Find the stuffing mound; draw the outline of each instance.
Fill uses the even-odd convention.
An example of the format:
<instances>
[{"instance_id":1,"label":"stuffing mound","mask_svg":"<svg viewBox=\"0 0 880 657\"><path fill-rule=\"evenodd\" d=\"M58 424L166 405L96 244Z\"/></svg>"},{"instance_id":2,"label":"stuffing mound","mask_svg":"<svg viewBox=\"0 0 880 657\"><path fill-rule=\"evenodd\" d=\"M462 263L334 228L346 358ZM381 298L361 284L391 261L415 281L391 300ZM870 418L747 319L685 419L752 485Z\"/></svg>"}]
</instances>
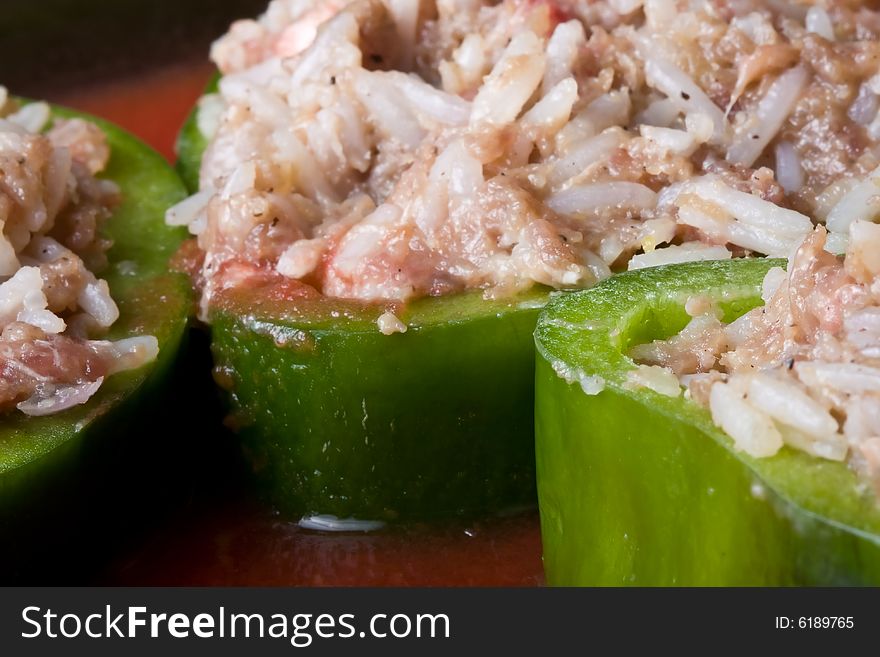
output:
<instances>
[{"instance_id":1,"label":"stuffing mound","mask_svg":"<svg viewBox=\"0 0 880 657\"><path fill-rule=\"evenodd\" d=\"M106 251L111 244L99 236L99 228L121 199L116 184L94 177L106 167L110 154L104 133L95 125L80 119L56 120L48 132L40 132L50 121L50 108L41 102L19 107L8 99L6 90L0 87L0 292L0 412L18 409L28 415L48 415L87 401L98 389L106 377L120 371L138 367L155 358L159 347L154 336L142 336L114 342L94 339L114 323L120 314L105 281L93 274L106 265Z\"/></svg>"},{"instance_id":2,"label":"stuffing mound","mask_svg":"<svg viewBox=\"0 0 880 657\"><path fill-rule=\"evenodd\" d=\"M479 288L488 296L508 295L538 283L560 288L586 286L618 269L753 254L785 256L821 221L836 233L828 246L842 251L851 217L873 218L880 205L864 201L878 172L880 15L855 2L612 0L606 2L435 0L275 0L260 19L236 22L211 52L223 75L219 93L201 101L200 127L212 140L202 162L200 192L169 212L170 223L189 226L205 256L202 270L204 311L215 291L269 277L299 281L333 297L393 301Z\"/></svg>"}]
</instances>

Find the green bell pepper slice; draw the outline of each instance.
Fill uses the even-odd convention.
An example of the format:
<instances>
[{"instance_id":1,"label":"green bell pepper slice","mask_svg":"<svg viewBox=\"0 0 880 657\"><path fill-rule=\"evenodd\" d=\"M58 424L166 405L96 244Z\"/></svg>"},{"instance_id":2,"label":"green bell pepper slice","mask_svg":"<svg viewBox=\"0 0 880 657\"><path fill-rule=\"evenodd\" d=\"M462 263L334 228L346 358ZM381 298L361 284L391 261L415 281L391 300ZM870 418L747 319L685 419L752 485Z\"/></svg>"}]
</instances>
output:
<instances>
[{"instance_id":1,"label":"green bell pepper slice","mask_svg":"<svg viewBox=\"0 0 880 657\"><path fill-rule=\"evenodd\" d=\"M381 521L469 513L535 503L533 410L534 366L532 331L549 292L539 288L508 300L486 301L479 292L415 301L397 316L409 326L405 334L382 335L375 324L385 307L321 297L281 302L269 295L239 290L211 313L212 345L218 382L229 391L233 409L232 420L262 487L274 505L289 515L323 514Z\"/></svg>"},{"instance_id":2,"label":"green bell pepper slice","mask_svg":"<svg viewBox=\"0 0 880 657\"><path fill-rule=\"evenodd\" d=\"M92 492L104 496L122 494L119 490L107 491L99 484L105 480L120 483L135 481L134 472L149 467L149 482L166 475L164 463L169 465L168 445L154 435L146 437L152 442L132 461L119 462L121 457L132 457L134 438L144 426L158 427L148 420L169 408L165 390L184 342L193 299L187 277L168 271L168 261L186 235L181 231L168 228L164 222L165 209L185 197L185 190L178 176L160 155L129 134L100 119L55 106L52 117L82 117L97 124L106 134L111 151L110 163L102 176L115 181L122 190L122 202L102 230L114 243L108 253L109 267L98 274L107 281L121 314L106 337L113 340L139 335L152 334L158 339L160 351L157 360L140 368L110 376L88 402L50 416L32 417L13 411L0 418L0 553L3 565L0 580L15 576L19 560L41 550L24 537L52 518L53 523L63 514L80 519L102 511L86 507L98 502ZM66 537L63 552L76 540ZM157 458L145 458L161 450Z\"/></svg>"},{"instance_id":3,"label":"green bell pepper slice","mask_svg":"<svg viewBox=\"0 0 880 657\"><path fill-rule=\"evenodd\" d=\"M233 293L210 314L212 345L218 381L229 393L232 426L239 434L247 457L268 500L288 516L322 514L383 521L477 513L536 503L534 476L534 364L532 335L539 310L548 299L548 289L537 288L510 299L486 301L480 291L413 302L397 316L409 326L406 334L382 335L375 323L386 307L326 298L284 301L252 291ZM198 130L196 107L178 136L178 170L193 191L197 191L200 160L208 142ZM215 92L219 78L213 79L205 92Z\"/></svg>"},{"instance_id":4,"label":"green bell pepper slice","mask_svg":"<svg viewBox=\"0 0 880 657\"><path fill-rule=\"evenodd\" d=\"M199 186L199 175L202 155L207 147L209 140L200 130L198 124L199 107L197 104L188 115L178 134L175 145L177 160L175 167L177 171L190 193L197 193ZM220 77L219 72L212 77L205 88L203 95L217 93Z\"/></svg>"},{"instance_id":5,"label":"green bell pepper slice","mask_svg":"<svg viewBox=\"0 0 880 657\"><path fill-rule=\"evenodd\" d=\"M681 396L676 398L627 386L627 373L636 366L626 354L633 345L667 338L681 330L689 319L683 306L691 295L707 295L716 301L728 322L760 304L761 283L767 270L780 261L742 260L661 267L619 275L590 290L554 297L539 319L537 330L536 417L537 476L545 568L550 585L880 585L880 506L873 496L860 491L856 475L843 464L819 459L787 447L772 458L756 459L735 450L731 439L713 424L708 411ZM578 381L596 384L599 376L604 386L598 394L586 395Z\"/></svg>"}]
</instances>

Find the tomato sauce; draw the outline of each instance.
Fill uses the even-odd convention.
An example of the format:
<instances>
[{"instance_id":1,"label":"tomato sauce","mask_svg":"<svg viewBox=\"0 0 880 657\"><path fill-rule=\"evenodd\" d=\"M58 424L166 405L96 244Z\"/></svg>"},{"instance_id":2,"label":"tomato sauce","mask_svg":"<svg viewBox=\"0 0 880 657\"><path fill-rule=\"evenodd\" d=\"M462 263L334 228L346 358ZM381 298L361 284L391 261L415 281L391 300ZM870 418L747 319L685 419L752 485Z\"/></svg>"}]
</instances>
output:
<instances>
[{"instance_id":1,"label":"tomato sauce","mask_svg":"<svg viewBox=\"0 0 880 657\"><path fill-rule=\"evenodd\" d=\"M171 162L175 161L174 144L177 133L214 71L213 65L206 61L195 61L170 66L157 70L138 74L130 79L116 80L112 82L95 82L86 87L64 92L51 100L110 120L137 135L161 153Z\"/></svg>"},{"instance_id":2,"label":"tomato sauce","mask_svg":"<svg viewBox=\"0 0 880 657\"><path fill-rule=\"evenodd\" d=\"M295 522L282 521L235 483L226 488L217 482L197 484L193 501L182 506L174 519L140 539L104 571L97 583L113 585L198 585L495 586L535 586L543 583L538 515L534 509L478 520L461 520L393 527L370 533L323 533L301 529ZM175 134L213 71L209 64L198 62L167 67L126 80L100 83L52 98L58 102L107 118L137 134L173 162Z\"/></svg>"},{"instance_id":3,"label":"tomato sauce","mask_svg":"<svg viewBox=\"0 0 880 657\"><path fill-rule=\"evenodd\" d=\"M543 581L536 513L524 512L506 517L393 527L370 533L333 533L310 531L274 517L268 510L253 501L231 499L196 512L189 511L114 564L104 574L99 583L117 585L184 586L537 586Z\"/></svg>"}]
</instances>

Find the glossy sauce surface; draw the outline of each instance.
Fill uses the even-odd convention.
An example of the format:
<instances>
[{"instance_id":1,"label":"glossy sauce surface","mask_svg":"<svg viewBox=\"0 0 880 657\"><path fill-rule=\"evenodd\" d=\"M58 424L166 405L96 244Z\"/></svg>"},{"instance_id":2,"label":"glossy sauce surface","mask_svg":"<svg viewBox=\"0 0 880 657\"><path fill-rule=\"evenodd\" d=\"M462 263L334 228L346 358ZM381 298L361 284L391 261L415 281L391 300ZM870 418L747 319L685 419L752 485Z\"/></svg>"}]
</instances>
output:
<instances>
[{"instance_id":1,"label":"glossy sauce surface","mask_svg":"<svg viewBox=\"0 0 880 657\"><path fill-rule=\"evenodd\" d=\"M173 519L138 538L100 576L97 583L115 585L187 585L498 586L533 586L543 584L540 537L537 512L533 509L490 518L393 527L370 533L324 533L302 529L294 522L281 521L269 509L255 501L237 476L236 464L223 463L220 472L196 477L189 501L184 501ZM51 99L99 115L132 131L173 161L173 145L176 133L210 75L211 66L200 62L171 66L121 81L98 83ZM217 422L218 442L230 440Z\"/></svg>"},{"instance_id":2,"label":"glossy sauce surface","mask_svg":"<svg viewBox=\"0 0 880 657\"><path fill-rule=\"evenodd\" d=\"M540 541L534 512L468 522L417 525L403 528L391 528L369 533L322 533L299 528L296 524L278 520L262 506L247 500L228 500L209 509L184 512L179 519L153 536L143 545L113 564L101 579L101 583L119 585L254 586L535 586L543 582L540 554Z\"/></svg>"}]
</instances>

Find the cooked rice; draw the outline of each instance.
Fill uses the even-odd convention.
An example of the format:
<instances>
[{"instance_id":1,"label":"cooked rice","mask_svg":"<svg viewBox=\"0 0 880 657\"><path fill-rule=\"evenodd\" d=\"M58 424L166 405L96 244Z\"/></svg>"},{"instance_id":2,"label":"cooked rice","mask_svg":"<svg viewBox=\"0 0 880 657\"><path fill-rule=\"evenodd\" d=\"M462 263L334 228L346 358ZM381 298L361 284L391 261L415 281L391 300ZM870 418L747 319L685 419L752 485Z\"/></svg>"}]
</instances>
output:
<instances>
[{"instance_id":1,"label":"cooked rice","mask_svg":"<svg viewBox=\"0 0 880 657\"><path fill-rule=\"evenodd\" d=\"M637 346L630 354L639 361L678 375L694 400L710 409L714 421L732 437L737 447L755 457L773 456L784 444L825 459L847 462L880 492L880 291L880 225L858 220L851 225L848 252L841 258L825 251L826 230L820 227L807 237L789 261L787 273L780 268L771 269L765 277L763 292L765 304L725 326L704 303L692 306L700 311L682 332L668 340Z\"/></svg>"},{"instance_id":2,"label":"cooked rice","mask_svg":"<svg viewBox=\"0 0 880 657\"><path fill-rule=\"evenodd\" d=\"M303 282L331 296L371 300L402 300L481 287L487 296L506 295L539 283L559 288L586 286L620 268L752 254L786 256L826 216L840 248L853 203L865 220L880 213L862 180L877 168L880 131L880 14L853 0L830 3L783 3L767 0L615 0L588 2L537 0L275 0L258 20L239 21L211 49L222 76L219 94L203 101L200 125L213 139L202 161L200 194L168 214L172 222L189 226L204 253L202 311L218 290L272 277Z\"/></svg>"},{"instance_id":3,"label":"cooked rice","mask_svg":"<svg viewBox=\"0 0 880 657\"><path fill-rule=\"evenodd\" d=\"M383 334L388 335L395 333L405 333L407 330L407 325L400 320L397 316L390 312L384 312L377 320L377 324L379 329Z\"/></svg>"},{"instance_id":4,"label":"cooked rice","mask_svg":"<svg viewBox=\"0 0 880 657\"><path fill-rule=\"evenodd\" d=\"M5 89L0 87L0 298L0 412L16 408L29 415L47 415L87 401L98 390L105 377L122 370L138 367L155 358L158 349L155 337L143 336L115 342L93 339L112 325L120 315L106 282L93 274L105 264L109 242L99 236L99 228L119 202L119 190L113 182L94 178L106 166L110 153L105 137L98 127L81 119L55 120L48 132L42 133L52 119L49 105L34 102L19 108L9 99Z\"/></svg>"}]
</instances>

